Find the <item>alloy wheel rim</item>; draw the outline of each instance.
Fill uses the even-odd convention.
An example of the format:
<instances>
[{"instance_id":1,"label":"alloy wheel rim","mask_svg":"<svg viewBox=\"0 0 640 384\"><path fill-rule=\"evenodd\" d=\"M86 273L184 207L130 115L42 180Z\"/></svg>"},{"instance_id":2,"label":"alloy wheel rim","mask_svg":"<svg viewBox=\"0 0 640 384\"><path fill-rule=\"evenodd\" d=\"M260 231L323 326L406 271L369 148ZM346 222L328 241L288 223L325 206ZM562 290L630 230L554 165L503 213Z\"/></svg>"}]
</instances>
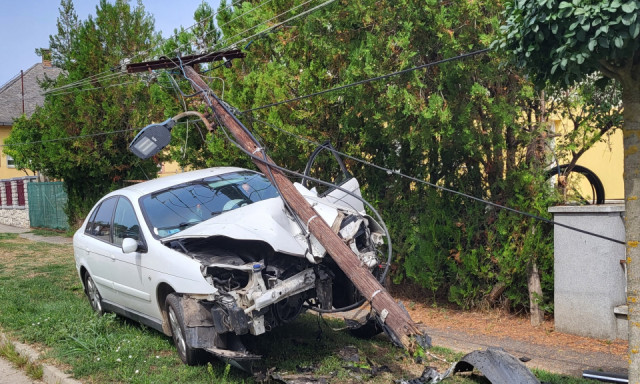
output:
<instances>
[{"instance_id":1,"label":"alloy wheel rim","mask_svg":"<svg viewBox=\"0 0 640 384\"><path fill-rule=\"evenodd\" d=\"M87 279L87 288L91 305L95 311L100 312L102 309L100 301L100 296L96 286L94 282L90 276Z\"/></svg>"},{"instance_id":2,"label":"alloy wheel rim","mask_svg":"<svg viewBox=\"0 0 640 384\"><path fill-rule=\"evenodd\" d=\"M169 318L171 327L177 346L181 353L186 356L186 346L184 338L182 334L180 326L174 311L171 306L169 309Z\"/></svg>"}]
</instances>

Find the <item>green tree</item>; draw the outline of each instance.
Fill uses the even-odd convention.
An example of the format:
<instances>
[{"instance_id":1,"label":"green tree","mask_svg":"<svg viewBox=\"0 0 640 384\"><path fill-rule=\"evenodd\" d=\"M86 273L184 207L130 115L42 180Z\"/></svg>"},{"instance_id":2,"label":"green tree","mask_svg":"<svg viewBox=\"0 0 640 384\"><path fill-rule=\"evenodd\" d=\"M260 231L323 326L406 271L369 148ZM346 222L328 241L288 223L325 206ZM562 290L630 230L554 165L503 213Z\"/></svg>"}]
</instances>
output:
<instances>
[{"instance_id":1,"label":"green tree","mask_svg":"<svg viewBox=\"0 0 640 384\"><path fill-rule=\"evenodd\" d=\"M151 52L160 40L159 35L154 34L154 21L139 2L134 8L125 0L118 0L113 3L102 0L96 8L96 16L77 24L72 2L63 0L61 4L58 35L51 37L53 52L53 59L66 70L56 81L44 82L43 87L48 91L43 108L38 108L31 117L17 120L8 139L6 152L12 155L18 163L54 178L63 180L69 197L67 212L72 227L85 215L98 198L110 190L123 185L126 179L142 179L155 176L157 168L153 161L140 162L127 148L134 134L133 129L148 124L150 120L163 118L161 107L155 100L154 86L122 73L122 60L134 58L142 51Z\"/></svg>"},{"instance_id":2,"label":"green tree","mask_svg":"<svg viewBox=\"0 0 640 384\"><path fill-rule=\"evenodd\" d=\"M549 193L542 179L531 175L538 166L522 156L530 142L542 135L543 128L535 120L522 119L540 113L536 96L528 81L496 55L485 55L463 61L457 61L305 100L244 114L242 120L263 138L275 162L301 171L313 147L277 128L320 142L328 139L340 150L437 184L545 216ZM226 100L240 111L469 52L486 46L495 37L502 9L498 1L480 3L457 0L447 2L407 0L389 1L339 1L306 17L242 43L247 49L247 58L215 73L226 78ZM347 165L363 184L363 192L383 213L393 233L396 255L396 280L408 279L463 306L480 305L498 283L504 288L497 300L512 307L528 306L527 269L535 259L542 269L544 294L548 298L552 288L552 245L548 236L550 228L506 214L408 180L347 161ZM248 1L221 11L217 19L228 44L268 27L262 23L302 3L289 0L252 10L260 2ZM302 7L275 20L281 21L303 11ZM217 141L209 147L215 154L220 148ZM329 160L320 167L329 167ZM255 26L249 33L241 33Z\"/></svg>"},{"instance_id":3,"label":"green tree","mask_svg":"<svg viewBox=\"0 0 640 384\"><path fill-rule=\"evenodd\" d=\"M59 16L57 22L57 34L49 36L51 55L52 65L62 69L66 69L71 59L71 48L76 36L79 25L78 18L72 0L61 0L59 11Z\"/></svg>"},{"instance_id":4,"label":"green tree","mask_svg":"<svg viewBox=\"0 0 640 384\"><path fill-rule=\"evenodd\" d=\"M640 232L640 113L640 1L633 0L594 1L519 0L506 3L506 22L503 28L503 38L495 43L501 50L512 53L518 64L528 70L537 84L542 87L549 83L570 86L598 73L619 83L622 90L624 148L625 220L628 274L629 338L629 383L640 383L640 251L638 247Z\"/></svg>"}]
</instances>

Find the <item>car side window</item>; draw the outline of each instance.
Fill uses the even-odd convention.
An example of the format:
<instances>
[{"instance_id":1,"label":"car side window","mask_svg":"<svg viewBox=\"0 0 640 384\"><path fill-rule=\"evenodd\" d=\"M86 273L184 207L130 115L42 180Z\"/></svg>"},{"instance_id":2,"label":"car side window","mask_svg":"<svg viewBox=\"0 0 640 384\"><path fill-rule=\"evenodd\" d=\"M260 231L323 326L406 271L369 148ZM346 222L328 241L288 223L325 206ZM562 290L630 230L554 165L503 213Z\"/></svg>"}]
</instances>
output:
<instances>
[{"instance_id":1,"label":"car side window","mask_svg":"<svg viewBox=\"0 0 640 384\"><path fill-rule=\"evenodd\" d=\"M94 237L107 242L111 242L111 222L116 202L118 200L116 197L112 197L103 201L96 211L93 221L88 224L88 229L90 225L89 234Z\"/></svg>"},{"instance_id":2,"label":"car side window","mask_svg":"<svg viewBox=\"0 0 640 384\"><path fill-rule=\"evenodd\" d=\"M85 228L85 234L90 235L94 234L93 233L93 226L98 209L94 209L92 214L88 220L88 222Z\"/></svg>"},{"instance_id":3,"label":"car side window","mask_svg":"<svg viewBox=\"0 0 640 384\"><path fill-rule=\"evenodd\" d=\"M140 227L133 207L131 203L128 199L121 197L118 201L114 216L113 227L113 243L117 246L121 246L124 239L129 238L136 240L140 240Z\"/></svg>"}]
</instances>

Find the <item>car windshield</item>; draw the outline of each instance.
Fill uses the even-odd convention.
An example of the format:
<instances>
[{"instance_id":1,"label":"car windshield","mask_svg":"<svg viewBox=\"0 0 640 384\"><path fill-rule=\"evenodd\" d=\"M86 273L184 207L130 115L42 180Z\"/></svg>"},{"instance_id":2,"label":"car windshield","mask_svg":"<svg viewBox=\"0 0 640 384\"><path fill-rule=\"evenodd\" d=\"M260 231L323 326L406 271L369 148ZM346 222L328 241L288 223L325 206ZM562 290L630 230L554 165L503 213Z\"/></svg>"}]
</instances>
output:
<instances>
[{"instance_id":1,"label":"car windshield","mask_svg":"<svg viewBox=\"0 0 640 384\"><path fill-rule=\"evenodd\" d=\"M260 174L248 171L234 172L181 184L143 196L140 200L140 204L146 215L152 232L160 238L168 236L227 211L260 201L279 196L276 189L267 178Z\"/></svg>"}]
</instances>

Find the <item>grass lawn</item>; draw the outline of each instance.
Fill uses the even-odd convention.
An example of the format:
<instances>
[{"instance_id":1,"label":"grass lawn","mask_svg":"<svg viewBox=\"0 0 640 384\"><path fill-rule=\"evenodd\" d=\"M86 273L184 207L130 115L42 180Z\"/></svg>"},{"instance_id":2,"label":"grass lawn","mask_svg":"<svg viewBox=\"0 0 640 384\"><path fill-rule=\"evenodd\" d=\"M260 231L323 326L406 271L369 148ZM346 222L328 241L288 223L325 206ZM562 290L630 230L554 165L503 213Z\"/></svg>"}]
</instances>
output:
<instances>
[{"instance_id":1,"label":"grass lawn","mask_svg":"<svg viewBox=\"0 0 640 384\"><path fill-rule=\"evenodd\" d=\"M92 312L77 275L71 246L33 242L11 234L0 234L0 328L13 338L43 348L45 361L61 367L81 381L91 383L115 382L144 383L254 383L255 378L214 358L208 366L190 367L181 364L171 339L158 332L112 314L100 317ZM419 376L426 365L436 366L441 373L449 367L448 363L426 356L420 365L402 350L394 347L383 336L370 340L359 340L342 331L332 330L343 326L342 321L330 319L324 320L312 315L305 315L292 323L260 336L248 338L248 348L264 357L257 367L262 370L273 370L282 376L293 374L327 378L329 383L389 383L402 378L412 379ZM587 383L591 381L535 372L541 380L552 383ZM460 375L445 380L451 383L488 383L479 375ZM462 356L435 346L430 352L451 362ZM380 368L381 373L374 375L369 374L370 368Z\"/></svg>"}]
</instances>

